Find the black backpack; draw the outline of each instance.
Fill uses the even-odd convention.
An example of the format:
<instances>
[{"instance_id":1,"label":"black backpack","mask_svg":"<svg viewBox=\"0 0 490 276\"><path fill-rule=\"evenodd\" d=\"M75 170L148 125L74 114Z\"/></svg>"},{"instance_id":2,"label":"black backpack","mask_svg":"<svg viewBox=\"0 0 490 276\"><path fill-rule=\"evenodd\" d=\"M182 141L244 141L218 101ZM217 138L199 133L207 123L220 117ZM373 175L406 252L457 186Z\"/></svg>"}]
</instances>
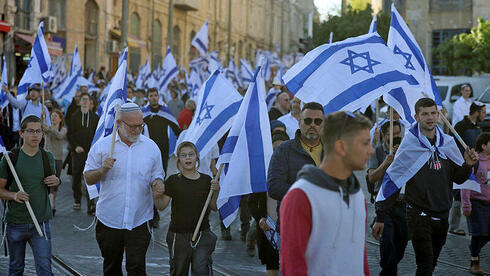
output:
<instances>
[{"instance_id":1,"label":"black backpack","mask_svg":"<svg viewBox=\"0 0 490 276\"><path fill-rule=\"evenodd\" d=\"M49 176L54 174L52 169L49 163L49 158L47 153L44 149L40 147L43 163L44 177L45 178ZM12 163L15 168L19 154L20 148L16 147L11 150L8 154ZM14 180L13 175L9 167L8 169L8 175L6 184L5 188L7 191ZM7 204L8 201L2 200L3 208L4 208L3 217L5 216ZM4 240L5 245L4 246L4 253L7 257L7 247L6 240ZM5 223L2 217L2 231L6 230L5 229ZM47 194L51 190L46 186Z\"/></svg>"},{"instance_id":2,"label":"black backpack","mask_svg":"<svg viewBox=\"0 0 490 276\"><path fill-rule=\"evenodd\" d=\"M376 182L373 183L369 181L368 175L366 175L366 182L368 191L371 195L370 200L371 203L374 203L375 199L377 195L376 186ZM383 160L381 161L382 163L384 159L383 159L384 151L383 147L376 147L375 150L375 152L377 160Z\"/></svg>"}]
</instances>

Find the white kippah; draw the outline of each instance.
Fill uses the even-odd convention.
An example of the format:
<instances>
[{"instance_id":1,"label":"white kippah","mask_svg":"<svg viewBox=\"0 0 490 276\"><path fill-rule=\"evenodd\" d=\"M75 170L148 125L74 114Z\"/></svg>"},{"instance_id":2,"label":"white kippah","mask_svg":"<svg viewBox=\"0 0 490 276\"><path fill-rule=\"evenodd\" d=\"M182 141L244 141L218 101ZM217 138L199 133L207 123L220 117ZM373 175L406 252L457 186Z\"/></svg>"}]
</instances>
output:
<instances>
[{"instance_id":1,"label":"white kippah","mask_svg":"<svg viewBox=\"0 0 490 276\"><path fill-rule=\"evenodd\" d=\"M121 106L120 111L120 113L124 113L129 112L141 110L139 106L137 104L129 102L130 103L125 103Z\"/></svg>"}]
</instances>

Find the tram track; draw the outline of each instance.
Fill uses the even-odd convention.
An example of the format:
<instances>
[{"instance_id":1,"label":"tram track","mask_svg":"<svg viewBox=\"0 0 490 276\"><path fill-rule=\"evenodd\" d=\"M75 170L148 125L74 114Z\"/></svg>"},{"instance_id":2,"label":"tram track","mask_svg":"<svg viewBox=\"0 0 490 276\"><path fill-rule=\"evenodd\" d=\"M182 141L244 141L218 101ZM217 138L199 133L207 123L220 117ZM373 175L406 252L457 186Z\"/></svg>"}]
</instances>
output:
<instances>
[{"instance_id":1,"label":"tram track","mask_svg":"<svg viewBox=\"0 0 490 276\"><path fill-rule=\"evenodd\" d=\"M65 274L67 275L80 276L85 276L75 268L66 263L65 261L58 256L56 255L52 255L51 258L53 262L58 268L60 270Z\"/></svg>"}]
</instances>

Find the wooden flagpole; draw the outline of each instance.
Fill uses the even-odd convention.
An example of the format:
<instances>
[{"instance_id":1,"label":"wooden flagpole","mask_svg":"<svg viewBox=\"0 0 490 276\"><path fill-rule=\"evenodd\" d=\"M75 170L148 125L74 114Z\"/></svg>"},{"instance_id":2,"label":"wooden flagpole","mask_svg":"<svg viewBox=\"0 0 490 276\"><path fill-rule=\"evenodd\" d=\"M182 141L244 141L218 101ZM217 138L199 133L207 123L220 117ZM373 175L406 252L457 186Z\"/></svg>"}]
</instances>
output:
<instances>
[{"instance_id":1,"label":"wooden flagpole","mask_svg":"<svg viewBox=\"0 0 490 276\"><path fill-rule=\"evenodd\" d=\"M392 154L393 152L393 109L390 105L389 110L390 129L389 132L389 154Z\"/></svg>"},{"instance_id":2,"label":"wooden flagpole","mask_svg":"<svg viewBox=\"0 0 490 276\"><path fill-rule=\"evenodd\" d=\"M44 81L41 85L42 91L42 95L41 93L42 99L42 107L41 116L42 124L44 124L46 123L46 119L45 104L45 98L44 85Z\"/></svg>"},{"instance_id":3,"label":"wooden flagpole","mask_svg":"<svg viewBox=\"0 0 490 276\"><path fill-rule=\"evenodd\" d=\"M4 156L6 160L14 178L18 188L20 191L25 192L16 172L8 154L4 154ZM40 237L44 237L44 236L39 225L29 201L25 201L26 206L30 216L34 224L36 229L40 236Z\"/></svg>"},{"instance_id":4,"label":"wooden flagpole","mask_svg":"<svg viewBox=\"0 0 490 276\"><path fill-rule=\"evenodd\" d=\"M442 110L439 110L439 112L440 116L443 121L448 127L453 134L459 142L460 142L464 149L467 149L468 147L467 145L456 131L449 121L444 115L442 112Z\"/></svg>"},{"instance_id":5,"label":"wooden flagpole","mask_svg":"<svg viewBox=\"0 0 490 276\"><path fill-rule=\"evenodd\" d=\"M192 242L195 242L196 239L204 217L213 194L213 190L210 189L204 206L200 215L199 219L192 237ZM224 164L221 164L219 168L218 172L215 177L215 180L219 180L220 175L224 166Z\"/></svg>"}]
</instances>

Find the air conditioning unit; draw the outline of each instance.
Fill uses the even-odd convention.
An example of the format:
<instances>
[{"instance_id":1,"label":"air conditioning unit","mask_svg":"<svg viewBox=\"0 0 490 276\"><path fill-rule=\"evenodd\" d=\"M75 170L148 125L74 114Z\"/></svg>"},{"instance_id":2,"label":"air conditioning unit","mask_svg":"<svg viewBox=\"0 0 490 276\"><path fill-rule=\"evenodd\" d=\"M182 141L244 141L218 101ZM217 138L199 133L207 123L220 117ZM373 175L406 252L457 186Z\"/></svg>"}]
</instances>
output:
<instances>
[{"instance_id":1,"label":"air conditioning unit","mask_svg":"<svg viewBox=\"0 0 490 276\"><path fill-rule=\"evenodd\" d=\"M54 16L50 16L49 15L47 24L48 23L46 27L46 32L53 33L57 33L57 18Z\"/></svg>"},{"instance_id":2,"label":"air conditioning unit","mask_svg":"<svg viewBox=\"0 0 490 276\"><path fill-rule=\"evenodd\" d=\"M107 52L110 53L117 53L118 51L118 42L114 40L110 40L107 45Z\"/></svg>"}]
</instances>

